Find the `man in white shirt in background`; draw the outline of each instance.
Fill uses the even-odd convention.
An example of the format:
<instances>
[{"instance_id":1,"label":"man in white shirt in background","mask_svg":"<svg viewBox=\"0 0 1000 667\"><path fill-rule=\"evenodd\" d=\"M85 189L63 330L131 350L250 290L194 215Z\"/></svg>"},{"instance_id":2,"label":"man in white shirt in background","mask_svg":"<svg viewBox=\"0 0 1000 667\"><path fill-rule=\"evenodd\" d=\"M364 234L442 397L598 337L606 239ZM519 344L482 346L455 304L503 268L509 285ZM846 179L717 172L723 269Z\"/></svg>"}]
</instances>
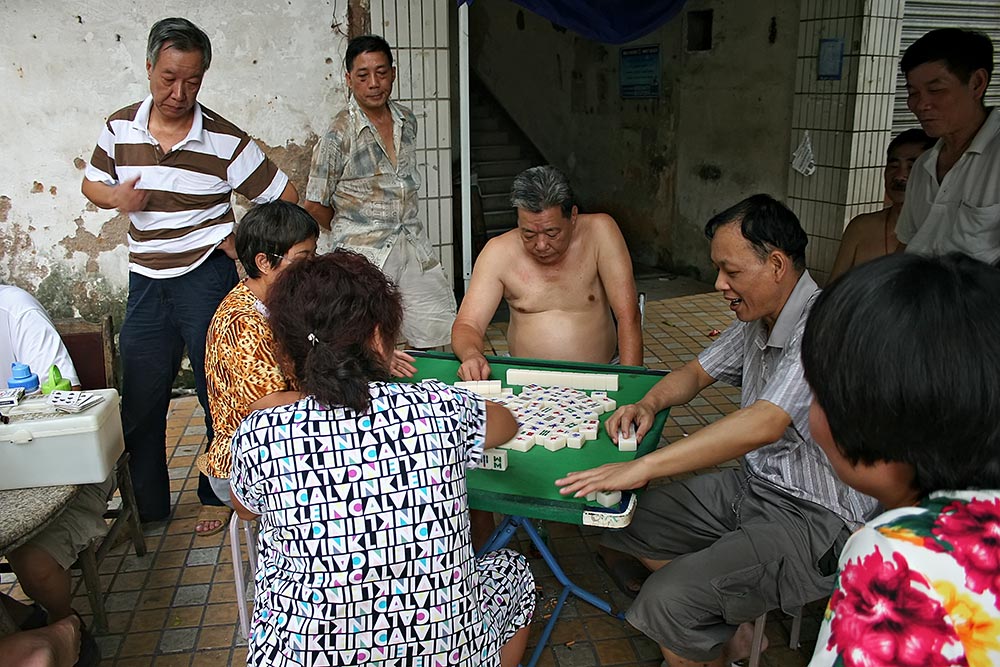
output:
<instances>
[{"instance_id":1,"label":"man in white shirt in background","mask_svg":"<svg viewBox=\"0 0 1000 667\"><path fill-rule=\"evenodd\" d=\"M907 81L908 105L929 137L938 138L937 144L921 156L913 166L896 232L903 250L929 255L938 255L959 251L986 262L995 264L1000 257L1000 111L985 106L984 98L993 70L993 45L989 37L980 32L945 27L927 33L911 45L903 55L900 65Z\"/></svg>"}]
</instances>

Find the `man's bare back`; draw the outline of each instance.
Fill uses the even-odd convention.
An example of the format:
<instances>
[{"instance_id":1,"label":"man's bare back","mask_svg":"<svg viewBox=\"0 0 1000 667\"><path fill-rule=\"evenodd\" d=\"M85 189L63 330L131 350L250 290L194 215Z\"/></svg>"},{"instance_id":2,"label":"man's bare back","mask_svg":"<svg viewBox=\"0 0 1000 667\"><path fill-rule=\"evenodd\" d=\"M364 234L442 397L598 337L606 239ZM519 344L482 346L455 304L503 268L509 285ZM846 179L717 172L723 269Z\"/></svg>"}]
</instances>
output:
<instances>
[{"instance_id":1,"label":"man's bare back","mask_svg":"<svg viewBox=\"0 0 1000 667\"><path fill-rule=\"evenodd\" d=\"M622 364L642 364L642 346L635 287L627 248L615 221L605 214L577 214L570 219L561 217L558 207L539 214L522 211L519 227L490 241L477 259L470 286L458 314L452 336L453 348L464 364L460 372L467 379L483 379L488 367L471 368L466 362L471 357L482 358L482 337L502 297L510 305L510 323L507 336L511 356L603 363L612 361L616 348L621 348ZM617 330L612 315L613 310L620 321Z\"/></svg>"}]
</instances>

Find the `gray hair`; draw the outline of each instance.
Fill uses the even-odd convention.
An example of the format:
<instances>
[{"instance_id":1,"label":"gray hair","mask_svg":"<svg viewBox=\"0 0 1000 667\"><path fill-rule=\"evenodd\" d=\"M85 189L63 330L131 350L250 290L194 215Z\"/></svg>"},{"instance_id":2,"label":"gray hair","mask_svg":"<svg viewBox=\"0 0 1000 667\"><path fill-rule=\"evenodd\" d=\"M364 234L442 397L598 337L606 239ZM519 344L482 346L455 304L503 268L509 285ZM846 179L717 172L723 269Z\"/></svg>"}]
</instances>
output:
<instances>
[{"instance_id":1,"label":"gray hair","mask_svg":"<svg viewBox=\"0 0 1000 667\"><path fill-rule=\"evenodd\" d=\"M212 57L211 45L207 34L187 19L181 18L165 18L155 23L150 30L147 45L147 60L152 66L156 65L158 58L163 47L168 44L172 47L184 52L200 51L202 58L202 73L209 69Z\"/></svg>"},{"instance_id":2,"label":"gray hair","mask_svg":"<svg viewBox=\"0 0 1000 667\"><path fill-rule=\"evenodd\" d=\"M550 165L529 168L520 173L513 181L510 199L511 205L537 214L554 206L560 206L563 217L569 218L576 203L574 194L566 176L562 172Z\"/></svg>"}]
</instances>

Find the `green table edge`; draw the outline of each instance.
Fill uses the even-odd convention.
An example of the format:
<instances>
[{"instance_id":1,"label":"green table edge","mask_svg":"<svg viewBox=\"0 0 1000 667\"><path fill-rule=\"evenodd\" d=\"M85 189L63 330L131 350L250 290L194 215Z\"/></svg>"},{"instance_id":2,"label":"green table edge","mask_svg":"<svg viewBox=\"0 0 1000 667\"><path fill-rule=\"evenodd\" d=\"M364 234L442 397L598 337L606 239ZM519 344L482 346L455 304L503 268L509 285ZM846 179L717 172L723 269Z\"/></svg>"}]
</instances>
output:
<instances>
[{"instance_id":1,"label":"green table edge","mask_svg":"<svg viewBox=\"0 0 1000 667\"><path fill-rule=\"evenodd\" d=\"M469 488L469 508L474 509L484 509L501 514L527 517L532 519L565 522L567 515L574 515L576 525L582 525L584 511L599 511L603 509L599 506L578 505L578 510L571 510L558 501L543 499L534 499ZM529 367L534 366L546 369L561 369L595 373L605 372L657 376L666 376L670 371L634 366L584 363L486 355L487 361ZM657 413L653 425L638 446L634 458L638 458L655 450L670 412L668 408ZM450 361L459 361L454 354L432 351L406 350L411 356ZM630 492L638 496L643 489L638 489ZM609 513L616 512L618 508L606 508ZM628 500L623 492L623 501Z\"/></svg>"}]
</instances>

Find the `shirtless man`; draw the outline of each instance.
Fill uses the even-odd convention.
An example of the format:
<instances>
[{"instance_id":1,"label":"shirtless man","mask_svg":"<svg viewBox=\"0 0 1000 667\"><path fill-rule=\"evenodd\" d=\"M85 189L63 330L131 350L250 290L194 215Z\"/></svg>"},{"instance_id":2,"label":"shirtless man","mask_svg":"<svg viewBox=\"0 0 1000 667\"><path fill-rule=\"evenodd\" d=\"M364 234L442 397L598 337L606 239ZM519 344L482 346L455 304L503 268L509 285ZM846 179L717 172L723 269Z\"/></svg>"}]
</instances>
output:
<instances>
[{"instance_id":1,"label":"shirtless man","mask_svg":"<svg viewBox=\"0 0 1000 667\"><path fill-rule=\"evenodd\" d=\"M552 166L532 167L515 177L510 200L518 214L518 227L489 241L477 260L468 289L452 329L452 349L462 362L458 374L464 381L489 379L491 369L484 356L483 335L503 297L510 305L510 322L507 335L511 356L599 363L610 363L618 355L623 365L641 365L643 361L641 323L629 252L615 221L607 214L579 214L566 176Z\"/></svg>"},{"instance_id":2,"label":"shirtless man","mask_svg":"<svg viewBox=\"0 0 1000 667\"><path fill-rule=\"evenodd\" d=\"M891 203L889 207L876 212L861 214L851 220L844 232L830 277L831 281L853 267L876 258L896 251L899 243L895 233L896 223L903 206L908 179L914 163L925 151L934 145L935 141L920 128L912 128L902 132L891 141L887 150L887 159L884 171L885 192Z\"/></svg>"}]
</instances>

